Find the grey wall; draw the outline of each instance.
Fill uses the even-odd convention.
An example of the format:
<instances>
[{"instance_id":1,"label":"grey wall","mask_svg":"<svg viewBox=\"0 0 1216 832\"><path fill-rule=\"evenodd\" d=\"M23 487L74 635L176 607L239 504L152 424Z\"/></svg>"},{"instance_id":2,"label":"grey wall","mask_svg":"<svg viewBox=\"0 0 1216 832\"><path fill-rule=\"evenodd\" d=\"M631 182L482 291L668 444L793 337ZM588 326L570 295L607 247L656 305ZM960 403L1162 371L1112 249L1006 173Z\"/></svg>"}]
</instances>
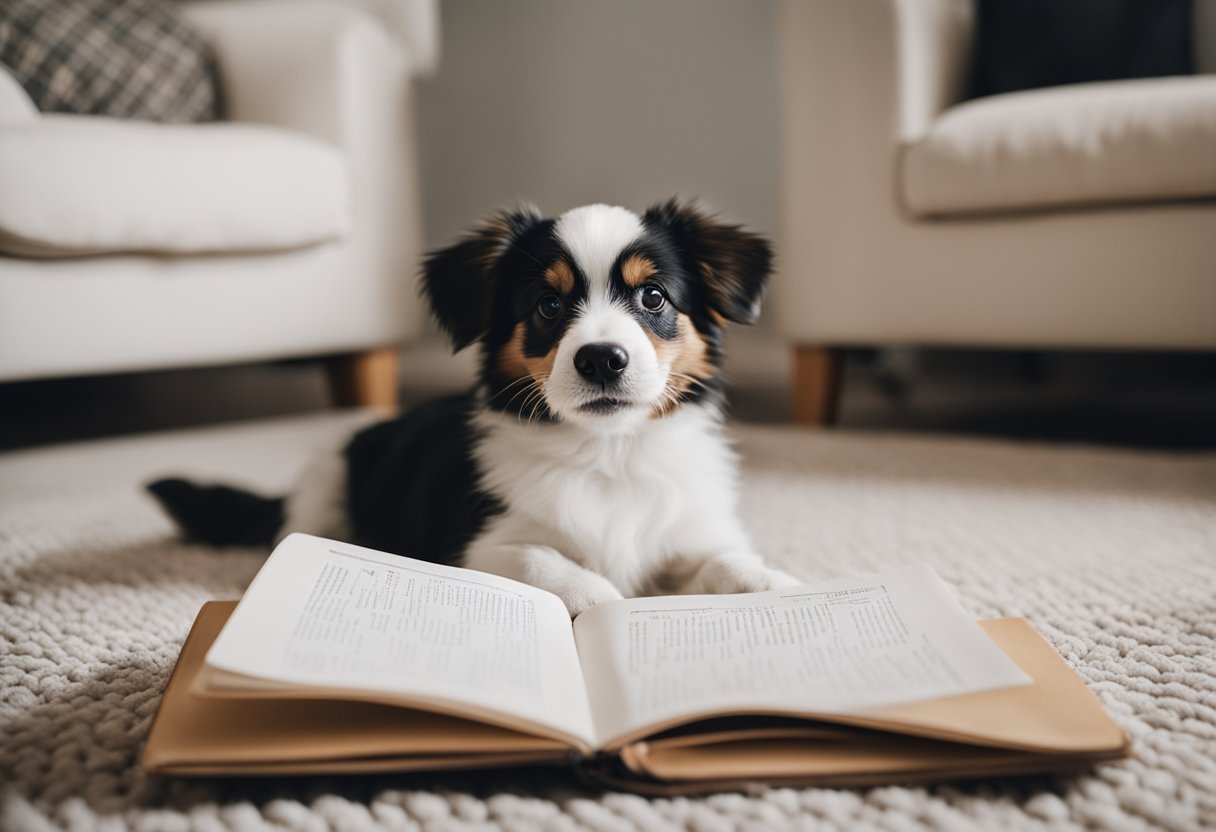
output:
<instances>
[{"instance_id":1,"label":"grey wall","mask_svg":"<svg viewBox=\"0 0 1216 832\"><path fill-rule=\"evenodd\" d=\"M588 202L614 202L637 210L675 193L697 197L726 216L770 235L775 228L777 169L777 91L773 0L445 0L442 6L443 56L438 76L422 83L419 94L420 138L427 243L431 247L448 240L475 219L496 208L529 198L550 214Z\"/></svg>"}]
</instances>

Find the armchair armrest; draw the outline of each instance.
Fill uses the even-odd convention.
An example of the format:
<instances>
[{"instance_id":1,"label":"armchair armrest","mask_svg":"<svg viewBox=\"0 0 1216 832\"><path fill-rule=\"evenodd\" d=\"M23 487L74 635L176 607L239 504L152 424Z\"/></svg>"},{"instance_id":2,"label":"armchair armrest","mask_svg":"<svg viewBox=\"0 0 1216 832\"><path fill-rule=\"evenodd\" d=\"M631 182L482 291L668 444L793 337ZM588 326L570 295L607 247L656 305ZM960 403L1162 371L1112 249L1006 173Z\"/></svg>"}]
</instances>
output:
<instances>
[{"instance_id":1,"label":"armchair armrest","mask_svg":"<svg viewBox=\"0 0 1216 832\"><path fill-rule=\"evenodd\" d=\"M218 57L227 120L255 122L299 130L345 148L356 128L350 98L375 93L356 86L370 79L378 87L390 79L403 83L406 77L407 60L403 49L394 42L376 19L355 9L319 2L292 2L288 0L233 0L229 2L195 2L184 5L185 14L209 42Z\"/></svg>"},{"instance_id":2,"label":"armchair armrest","mask_svg":"<svg viewBox=\"0 0 1216 832\"><path fill-rule=\"evenodd\" d=\"M972 12L970 0L780 0L778 30L781 114L780 268L774 284L774 307L779 331L810 344L823 328L819 310L825 298L857 300L873 283L857 279L891 269L880 249L896 244L909 225L901 206L898 176L902 146L919 140L941 112L961 98L971 44ZM881 297L868 299L880 305L887 301Z\"/></svg>"},{"instance_id":3,"label":"armchair armrest","mask_svg":"<svg viewBox=\"0 0 1216 832\"><path fill-rule=\"evenodd\" d=\"M900 139L906 143L922 138L929 126L944 110L962 100L965 89L974 32L974 7L971 0L895 0L894 5L898 52Z\"/></svg>"},{"instance_id":4,"label":"armchair armrest","mask_svg":"<svg viewBox=\"0 0 1216 832\"><path fill-rule=\"evenodd\" d=\"M0 123L29 121L37 118L39 114L36 107L17 80L4 65L0 63Z\"/></svg>"},{"instance_id":5,"label":"armchair armrest","mask_svg":"<svg viewBox=\"0 0 1216 832\"><path fill-rule=\"evenodd\" d=\"M785 106L813 107L819 117L846 118L878 135L884 145L918 140L939 113L962 99L974 28L974 9L970 0L856 0L842 3L835 0L781 0L779 33Z\"/></svg>"},{"instance_id":6,"label":"armchair armrest","mask_svg":"<svg viewBox=\"0 0 1216 832\"><path fill-rule=\"evenodd\" d=\"M387 28L406 48L415 75L430 75L434 73L439 62L441 47L438 0L339 0L339 2L352 3L382 20Z\"/></svg>"},{"instance_id":7,"label":"armchair armrest","mask_svg":"<svg viewBox=\"0 0 1216 832\"><path fill-rule=\"evenodd\" d=\"M900 145L917 141L939 114L961 98L971 44L973 13L970 0L782 0L779 12L779 43L782 115L783 214L787 223L786 246L813 246L814 226L833 234L833 229L864 227L870 223L848 223L848 217L898 214L897 173Z\"/></svg>"},{"instance_id":8,"label":"armchair armrest","mask_svg":"<svg viewBox=\"0 0 1216 832\"><path fill-rule=\"evenodd\" d=\"M224 86L226 116L231 120L269 124L306 133L337 146L345 156L352 182L353 226L348 240L352 261L348 281L373 283L371 291L382 303L416 310L402 335L416 333L422 319L410 278L422 249L422 239L411 64L407 51L374 15L349 5L313 0L208 0L185 5L186 13L215 49Z\"/></svg>"}]
</instances>

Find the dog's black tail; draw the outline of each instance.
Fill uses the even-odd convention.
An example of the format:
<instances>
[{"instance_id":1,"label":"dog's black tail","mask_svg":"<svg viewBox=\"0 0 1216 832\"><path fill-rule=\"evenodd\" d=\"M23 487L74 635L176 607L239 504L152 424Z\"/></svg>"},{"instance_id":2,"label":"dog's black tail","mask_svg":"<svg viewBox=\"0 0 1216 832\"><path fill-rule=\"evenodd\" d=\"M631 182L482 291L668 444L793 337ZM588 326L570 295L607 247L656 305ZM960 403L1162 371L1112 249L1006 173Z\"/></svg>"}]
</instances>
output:
<instances>
[{"instance_id":1,"label":"dog's black tail","mask_svg":"<svg viewBox=\"0 0 1216 832\"><path fill-rule=\"evenodd\" d=\"M149 483L147 489L181 528L185 537L193 541L216 546L244 546L269 545L284 523L284 499L266 497L227 486L202 486L177 478L168 478Z\"/></svg>"}]
</instances>

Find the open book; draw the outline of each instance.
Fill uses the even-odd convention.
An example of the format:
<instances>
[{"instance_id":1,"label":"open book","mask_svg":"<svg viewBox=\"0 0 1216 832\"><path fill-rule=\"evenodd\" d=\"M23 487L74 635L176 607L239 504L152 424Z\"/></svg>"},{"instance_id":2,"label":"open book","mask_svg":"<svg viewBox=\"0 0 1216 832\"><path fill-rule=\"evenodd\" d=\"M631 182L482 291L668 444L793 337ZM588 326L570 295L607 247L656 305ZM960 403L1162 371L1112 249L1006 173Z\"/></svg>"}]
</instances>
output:
<instances>
[{"instance_id":1,"label":"open book","mask_svg":"<svg viewBox=\"0 0 1216 832\"><path fill-rule=\"evenodd\" d=\"M1126 755L1128 741L1084 685L1024 620L975 623L924 565L760 594L640 598L601 604L571 621L560 599L540 589L485 573L423 562L297 533L276 548L239 603L205 604L181 654L145 748L143 762L153 772L200 775L368 772L547 764L580 766L599 779L640 791L671 792L723 787L746 781L844 784L986 776L1067 768Z\"/></svg>"}]
</instances>

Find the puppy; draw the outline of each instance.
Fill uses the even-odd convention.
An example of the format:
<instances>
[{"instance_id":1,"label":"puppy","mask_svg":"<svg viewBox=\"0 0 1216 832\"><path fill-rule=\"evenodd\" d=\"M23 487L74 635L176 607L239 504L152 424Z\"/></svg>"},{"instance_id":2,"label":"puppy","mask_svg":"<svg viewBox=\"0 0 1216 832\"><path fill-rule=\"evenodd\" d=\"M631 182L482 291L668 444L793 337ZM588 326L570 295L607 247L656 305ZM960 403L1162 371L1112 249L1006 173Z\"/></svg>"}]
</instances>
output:
<instances>
[{"instance_id":1,"label":"puppy","mask_svg":"<svg viewBox=\"0 0 1216 832\"><path fill-rule=\"evenodd\" d=\"M171 479L149 486L189 537L214 544L259 543L294 530L346 539L374 548L495 573L546 589L563 599L572 616L603 601L656 592L721 593L757 591L795 584L793 578L763 565L736 515L737 461L723 433L722 333L728 323L754 323L770 271L771 249L762 238L673 200L638 215L623 208L591 204L549 219L530 208L501 213L425 261L422 291L457 351L478 344L481 374L472 393L437 400L357 433L341 452L315 461L292 494L274 501L223 487L206 488Z\"/></svg>"}]
</instances>

